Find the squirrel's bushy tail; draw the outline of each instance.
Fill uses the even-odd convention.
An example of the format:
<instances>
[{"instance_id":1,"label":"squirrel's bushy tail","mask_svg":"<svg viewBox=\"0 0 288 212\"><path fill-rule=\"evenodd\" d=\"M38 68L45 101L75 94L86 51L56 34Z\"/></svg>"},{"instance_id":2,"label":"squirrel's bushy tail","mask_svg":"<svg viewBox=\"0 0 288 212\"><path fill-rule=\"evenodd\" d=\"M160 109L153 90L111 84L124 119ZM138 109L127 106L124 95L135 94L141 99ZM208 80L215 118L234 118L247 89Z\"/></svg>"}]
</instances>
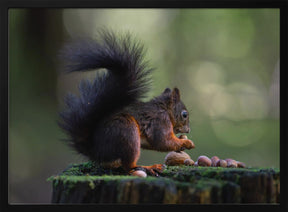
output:
<instances>
[{"instance_id":1,"label":"squirrel's bushy tail","mask_svg":"<svg viewBox=\"0 0 288 212\"><path fill-rule=\"evenodd\" d=\"M133 39L129 33L118 37L112 32L105 30L100 32L98 39L93 40L89 39L66 45L63 49L60 55L65 63L65 69L67 72L82 71L88 71L96 69L107 69L105 73L96 77L93 82L83 79L79 85L80 96L76 96L72 94L67 95L65 100L66 104L65 110L60 113L61 120L59 122L59 126L70 136L69 140L72 146L76 148L79 152L85 154L89 150L93 129L101 124L104 119L117 112L138 100L146 94L150 80L149 75L152 69L147 67L147 63L143 60L143 45Z\"/></svg>"}]
</instances>

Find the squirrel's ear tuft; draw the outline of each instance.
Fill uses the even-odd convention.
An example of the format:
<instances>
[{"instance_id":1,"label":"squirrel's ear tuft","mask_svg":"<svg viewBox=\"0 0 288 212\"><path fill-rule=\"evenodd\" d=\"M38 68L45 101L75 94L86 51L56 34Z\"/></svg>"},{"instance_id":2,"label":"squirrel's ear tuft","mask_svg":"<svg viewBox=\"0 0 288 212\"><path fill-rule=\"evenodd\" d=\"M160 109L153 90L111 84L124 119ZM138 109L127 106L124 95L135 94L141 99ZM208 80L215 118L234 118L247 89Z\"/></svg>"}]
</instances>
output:
<instances>
[{"instance_id":1,"label":"squirrel's ear tuft","mask_svg":"<svg viewBox=\"0 0 288 212\"><path fill-rule=\"evenodd\" d=\"M163 93L164 94L170 94L172 92L170 88L166 88Z\"/></svg>"},{"instance_id":2,"label":"squirrel's ear tuft","mask_svg":"<svg viewBox=\"0 0 288 212\"><path fill-rule=\"evenodd\" d=\"M172 94L172 95L174 102L179 102L180 100L180 92L178 88L174 88Z\"/></svg>"}]
</instances>

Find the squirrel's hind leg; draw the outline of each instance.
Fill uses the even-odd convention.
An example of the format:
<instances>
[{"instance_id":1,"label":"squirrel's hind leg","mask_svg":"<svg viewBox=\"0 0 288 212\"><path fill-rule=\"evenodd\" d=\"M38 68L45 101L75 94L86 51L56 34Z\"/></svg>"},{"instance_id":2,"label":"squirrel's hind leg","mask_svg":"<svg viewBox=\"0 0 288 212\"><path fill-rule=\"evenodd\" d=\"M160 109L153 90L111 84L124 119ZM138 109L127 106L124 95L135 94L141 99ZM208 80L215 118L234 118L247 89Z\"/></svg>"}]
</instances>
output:
<instances>
[{"instance_id":1,"label":"squirrel's hind leg","mask_svg":"<svg viewBox=\"0 0 288 212\"><path fill-rule=\"evenodd\" d=\"M122 114L117 117L114 120L113 126L110 127L114 128L111 130L118 133L113 134L114 139L117 140L117 146L114 148L117 148L117 154L118 158L120 158L122 166L127 172L136 167L137 167L137 162L140 156L140 132L138 124L134 117L127 114ZM113 129L118 129L116 130Z\"/></svg>"},{"instance_id":2,"label":"squirrel's hind leg","mask_svg":"<svg viewBox=\"0 0 288 212\"><path fill-rule=\"evenodd\" d=\"M132 172L135 168L140 167L144 168L146 171L152 175L158 176L158 173L162 172L165 167L165 165L161 164L156 164L149 166L141 166L137 165L138 160L140 156L140 146L141 148L140 131L139 126L137 122L134 118L133 116L126 115L118 118L119 122L118 121L117 128L118 128L120 133L117 137L117 140L118 138L120 142L119 149L119 157L121 161L122 165L123 168L128 172Z\"/></svg>"}]
</instances>

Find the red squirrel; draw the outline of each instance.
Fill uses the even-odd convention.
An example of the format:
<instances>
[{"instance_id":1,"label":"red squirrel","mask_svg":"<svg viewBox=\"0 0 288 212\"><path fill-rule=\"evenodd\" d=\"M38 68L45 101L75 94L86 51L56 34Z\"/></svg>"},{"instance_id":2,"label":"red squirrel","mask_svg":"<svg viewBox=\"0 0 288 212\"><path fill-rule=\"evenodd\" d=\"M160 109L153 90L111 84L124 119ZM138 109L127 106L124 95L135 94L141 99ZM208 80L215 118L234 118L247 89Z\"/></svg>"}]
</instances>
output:
<instances>
[{"instance_id":1,"label":"red squirrel","mask_svg":"<svg viewBox=\"0 0 288 212\"><path fill-rule=\"evenodd\" d=\"M178 88L166 88L163 93L147 102L140 101L149 90L152 70L144 59L144 48L142 44L134 39L129 33L119 36L108 30L104 30L99 33L99 38L78 41L64 46L60 54L65 66L65 71L69 73L77 71L81 72L102 69L106 69L105 73L97 74L93 81L82 80L79 85L80 96L70 94L65 97L66 108L60 114L59 126L68 134L68 143L80 153L86 156L91 160L101 164L119 164L128 172L138 167L142 167L153 174L160 172L165 168L161 163L150 166L142 166L136 165L140 155L140 147L147 149L159 151L179 151L194 148L194 143L188 139L181 139L176 136L177 133L189 133L189 113L180 98L180 92Z\"/></svg>"}]
</instances>

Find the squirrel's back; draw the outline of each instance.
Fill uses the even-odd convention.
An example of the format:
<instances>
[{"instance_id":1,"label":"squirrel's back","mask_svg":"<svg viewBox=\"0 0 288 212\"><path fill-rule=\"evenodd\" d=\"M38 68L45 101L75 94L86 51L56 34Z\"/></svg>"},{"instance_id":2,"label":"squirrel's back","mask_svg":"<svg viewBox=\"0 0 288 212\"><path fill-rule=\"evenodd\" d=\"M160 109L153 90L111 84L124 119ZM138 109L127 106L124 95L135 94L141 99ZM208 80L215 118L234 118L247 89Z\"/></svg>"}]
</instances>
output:
<instances>
[{"instance_id":1,"label":"squirrel's back","mask_svg":"<svg viewBox=\"0 0 288 212\"><path fill-rule=\"evenodd\" d=\"M58 124L69 136L69 143L79 152L89 156L95 129L100 128L104 120L119 112L124 108L132 104L137 101L145 95L149 88L150 76L151 68L147 67L147 63L143 59L144 50L142 44L134 40L129 33L119 36L109 31L105 30L99 33L99 37L95 40L89 39L79 41L66 45L61 52L61 57L65 64L65 72L84 71L88 71L96 69L105 69L108 71L101 75L99 74L92 82L88 80L82 80L79 86L80 95L68 94L65 99L66 107L60 114L61 119Z\"/></svg>"}]
</instances>

